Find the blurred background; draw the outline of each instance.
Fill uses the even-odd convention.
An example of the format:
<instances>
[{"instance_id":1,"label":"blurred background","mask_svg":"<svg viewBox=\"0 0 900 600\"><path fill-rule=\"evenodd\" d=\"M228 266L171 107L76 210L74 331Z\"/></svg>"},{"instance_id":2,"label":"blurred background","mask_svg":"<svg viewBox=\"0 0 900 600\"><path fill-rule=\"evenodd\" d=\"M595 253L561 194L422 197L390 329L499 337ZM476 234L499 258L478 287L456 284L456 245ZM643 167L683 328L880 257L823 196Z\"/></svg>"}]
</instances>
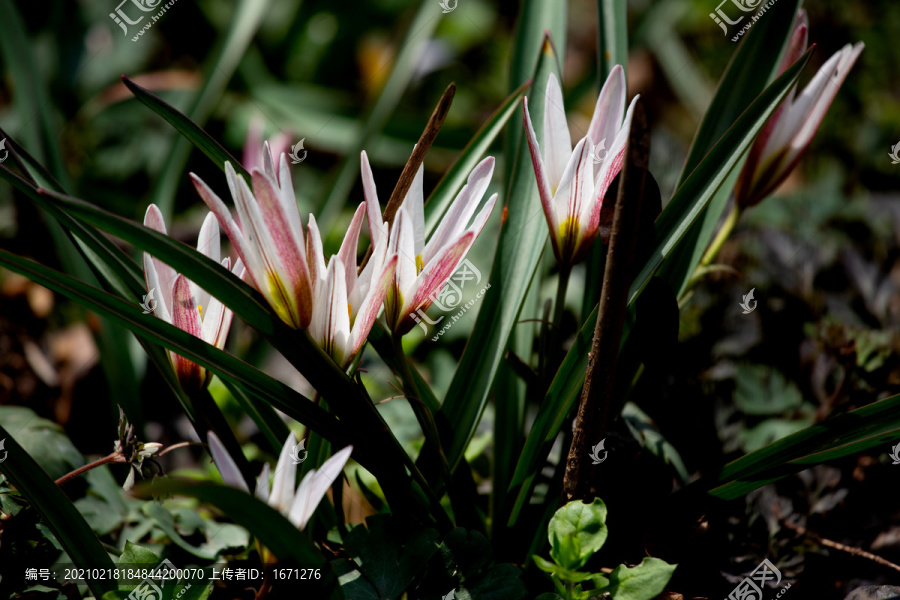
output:
<instances>
[{"instance_id":1,"label":"blurred background","mask_svg":"<svg viewBox=\"0 0 900 600\"><path fill-rule=\"evenodd\" d=\"M452 81L457 87L450 114L425 162L426 197L467 141L509 94L509 61L518 3L464 0L440 19L423 19L419 1L378 0L362 3L280 0L236 20L237 3L178 0L135 42L139 26L130 24L127 35L111 18L115 0L67 2L15 2L24 22L1 25L0 127L54 172L71 194L138 221L151 201L161 205L173 236L193 245L206 210L186 176L194 171L224 197L228 196L221 171L129 93L119 78L124 74L191 116L241 161L250 127L260 127L265 140L283 134L291 145L303 140L307 158L291 169L302 214L313 212L327 236L326 251L336 251L353 211L363 198L358 173L360 149L368 150L383 205L438 99ZM774 197L748 212L718 258L728 268L704 280L681 306L680 350L658 376L642 378L640 404L679 453L689 474L701 473L829 416L900 392L900 177L888 154L900 140L900 55L893 37L900 29L900 4L884 0L856 3L826 0L809 3L810 41L818 46L801 84L842 45L862 40L867 47L844 84L800 166ZM120 403L148 440L173 443L193 435L178 406L129 336L69 301L16 275L0 269L0 420L34 431L33 456L63 473L70 470L64 453L105 454L111 450ZM792 556L787 575L803 576L808 597L835 597L858 581L886 582L886 569L798 538L777 516L792 515L820 536L867 548L900 563L900 513L891 493L897 475L885 449L804 472L721 508L716 533L728 547L729 561L698 548L695 568L678 569L671 589L691 588L690 573L728 580L744 556ZM639 92L647 102L652 134L651 170L668 201L698 124L736 45L712 22L713 0L629 1L629 97ZM562 83L573 135L586 130L596 97L596 1L571 0ZM3 183L0 187L0 247L72 273L72 257L53 242L60 235L31 202ZM472 309L436 343L415 332L405 342L440 396L448 385L476 315ZM306 392L309 385L236 320L228 350ZM480 472L483 491L490 492L491 407L467 455ZM373 351L363 358L364 379L375 401L400 395ZM484 274L489 274L501 210L496 211L468 259ZM407 444L416 444L417 427L405 400L380 406ZM213 384L214 395L229 410L253 460L255 432L221 385ZM568 297L573 328L581 305L584 265L574 273ZM167 469L196 468L199 451L167 455ZM743 316L737 303L753 287L760 309ZM507 168L499 141L493 150L501 173ZM553 296L552 272L541 290L542 300ZM372 509L360 498L352 522ZM496 175L490 192L505 194Z\"/></svg>"}]
</instances>

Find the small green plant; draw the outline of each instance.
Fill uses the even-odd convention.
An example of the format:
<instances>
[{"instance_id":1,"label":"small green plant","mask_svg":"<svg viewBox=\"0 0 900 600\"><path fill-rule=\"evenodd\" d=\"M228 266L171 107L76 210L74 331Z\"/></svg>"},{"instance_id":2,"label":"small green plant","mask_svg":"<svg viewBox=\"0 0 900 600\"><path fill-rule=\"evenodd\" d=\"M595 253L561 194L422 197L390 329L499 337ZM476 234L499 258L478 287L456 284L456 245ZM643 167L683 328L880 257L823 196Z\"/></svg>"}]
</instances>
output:
<instances>
[{"instance_id":1,"label":"small green plant","mask_svg":"<svg viewBox=\"0 0 900 600\"><path fill-rule=\"evenodd\" d=\"M606 524L607 509L603 501L597 497L590 505L579 501L572 501L556 511L550 521L548 528L551 561L536 555L532 556L536 566L551 575L556 591L540 595L537 600L586 600L608 594L613 600L650 600L661 593L670 579L676 567L656 558L646 557L638 566L630 567L621 564L608 573L594 573L581 570L592 556L604 545L608 534Z\"/></svg>"}]
</instances>

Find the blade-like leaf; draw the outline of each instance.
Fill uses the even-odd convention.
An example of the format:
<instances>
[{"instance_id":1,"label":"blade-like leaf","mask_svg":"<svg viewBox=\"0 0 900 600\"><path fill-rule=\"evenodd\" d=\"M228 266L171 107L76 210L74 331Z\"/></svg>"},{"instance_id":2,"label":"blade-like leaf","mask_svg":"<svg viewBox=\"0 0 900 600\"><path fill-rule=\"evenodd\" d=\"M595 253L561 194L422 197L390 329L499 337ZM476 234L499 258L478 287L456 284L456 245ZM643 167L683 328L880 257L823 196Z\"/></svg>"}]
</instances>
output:
<instances>
[{"instance_id":1,"label":"blade-like leaf","mask_svg":"<svg viewBox=\"0 0 900 600\"><path fill-rule=\"evenodd\" d=\"M693 170L740 115L776 75L785 43L790 38L791 28L800 0L790 0L778 3L767 11L766 16L749 31L735 53L721 79L714 97L698 129L680 178L679 185L684 182ZM712 238L720 218L727 204L739 172L736 168L695 222L681 245L661 273L679 295L683 293ZM784 44L772 43L772 40L785 40Z\"/></svg>"},{"instance_id":2,"label":"blade-like leaf","mask_svg":"<svg viewBox=\"0 0 900 600\"><path fill-rule=\"evenodd\" d=\"M297 392L234 357L194 336L171 325L152 315L144 315L137 304L132 304L81 282L71 277L0 249L0 264L82 304L139 335L178 353L217 374L220 378L230 380L303 423L315 428L325 436L338 443L346 441L342 429L333 417Z\"/></svg>"},{"instance_id":3,"label":"blade-like leaf","mask_svg":"<svg viewBox=\"0 0 900 600\"><path fill-rule=\"evenodd\" d=\"M831 418L767 445L726 465L715 474L700 479L684 489L685 493L696 488L705 489L711 495L728 500L738 498L759 487L788 475L827 461L833 460L880 446L887 452L900 436L900 394Z\"/></svg>"},{"instance_id":4,"label":"blade-like leaf","mask_svg":"<svg viewBox=\"0 0 900 600\"><path fill-rule=\"evenodd\" d=\"M789 69L761 94L728 131L677 192L656 222L653 252L633 283L629 292L629 307L633 310L635 300L661 263L670 255L687 229L736 165L739 158L747 149L768 118L780 104L809 58L808 51L803 59ZM546 457L553 442L581 390L597 312L596 306L587 319L555 376L549 390L542 403L517 465L510 487L510 495L516 499L508 524L514 524L530 495L535 476ZM629 327L626 321L623 344Z\"/></svg>"},{"instance_id":5,"label":"blade-like leaf","mask_svg":"<svg viewBox=\"0 0 900 600\"><path fill-rule=\"evenodd\" d=\"M523 137L518 151L515 174L511 182L503 212L500 236L489 280L503 293L485 294L472 332L440 411L450 424L453 437L444 449L451 468L456 467L482 415L488 396L527 291L540 259L548 235L529 154ZM534 81L546 81L551 72L558 73L557 59L549 39L545 38L544 49L537 64ZM528 101L531 118L541 122L544 106L543 87L534 86Z\"/></svg>"},{"instance_id":6,"label":"blade-like leaf","mask_svg":"<svg viewBox=\"0 0 900 600\"><path fill-rule=\"evenodd\" d=\"M520 106L522 97L528 84L523 84L508 97L482 126L462 151L459 156L438 183L427 200L425 206L425 231L426 239L434 231L455 196L465 183L468 176L490 147L510 118Z\"/></svg>"},{"instance_id":7,"label":"blade-like leaf","mask_svg":"<svg viewBox=\"0 0 900 600\"><path fill-rule=\"evenodd\" d=\"M242 0L235 5L227 33L218 50L205 69L205 83L201 91L196 97L187 113L191 121L201 124L206 121L221 98L229 80L244 56L264 16L269 12L271 4L270 0ZM152 195L152 202L157 204L167 220L171 215L175 195L190 154L192 140L176 139L161 171Z\"/></svg>"},{"instance_id":8,"label":"blade-like leaf","mask_svg":"<svg viewBox=\"0 0 900 600\"><path fill-rule=\"evenodd\" d=\"M17 442L12 434L0 425L0 438L5 440L5 459L0 465L0 470L31 504L36 509L74 564L87 568L113 569L114 565L95 534L77 509L49 476ZM116 588L114 580L88 579L87 584L96 597L100 597L106 592Z\"/></svg>"},{"instance_id":9,"label":"blade-like leaf","mask_svg":"<svg viewBox=\"0 0 900 600\"><path fill-rule=\"evenodd\" d=\"M153 483L139 486L135 489L136 493L148 498L161 493L179 494L191 497L214 506L226 514L238 524L244 527L278 558L303 567L321 569L322 579L311 579L309 591L317 598L329 598L337 586L337 577L325 559L309 539L278 511L249 493L231 487L170 477Z\"/></svg>"},{"instance_id":10,"label":"blade-like leaf","mask_svg":"<svg viewBox=\"0 0 900 600\"><path fill-rule=\"evenodd\" d=\"M597 48L598 66L598 80L597 85L599 90L609 73L616 64L621 65L624 70L627 66L628 40L627 17L627 3L616 0L597 0L598 14L598 44Z\"/></svg>"},{"instance_id":11,"label":"blade-like leaf","mask_svg":"<svg viewBox=\"0 0 900 600\"><path fill-rule=\"evenodd\" d=\"M123 75L122 80L126 87L133 93L136 98L168 122L195 147L216 164L223 168L226 162L230 162L235 169L237 173L241 175L250 183L250 176L238 160L233 157L220 143L209 135L196 123L160 98Z\"/></svg>"}]
</instances>

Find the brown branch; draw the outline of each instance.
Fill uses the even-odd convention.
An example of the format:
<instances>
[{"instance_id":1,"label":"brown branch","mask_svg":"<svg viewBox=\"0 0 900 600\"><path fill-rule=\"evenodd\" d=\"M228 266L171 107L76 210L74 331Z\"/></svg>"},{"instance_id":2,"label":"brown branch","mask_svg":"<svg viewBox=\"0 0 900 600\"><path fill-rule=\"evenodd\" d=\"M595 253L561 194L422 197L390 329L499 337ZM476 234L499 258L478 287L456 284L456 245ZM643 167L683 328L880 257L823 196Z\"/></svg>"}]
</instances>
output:
<instances>
[{"instance_id":1,"label":"brown branch","mask_svg":"<svg viewBox=\"0 0 900 600\"><path fill-rule=\"evenodd\" d=\"M878 564L900 572L900 565L895 564L879 556L857 547L849 546L821 537L817 534L809 531L804 527L791 523L784 519L778 514L779 518L784 525L798 534L802 536L806 536L812 539L821 545L838 550L862 558L870 560Z\"/></svg>"},{"instance_id":2,"label":"brown branch","mask_svg":"<svg viewBox=\"0 0 900 600\"><path fill-rule=\"evenodd\" d=\"M593 494L590 484L593 468L588 461L590 444L599 442L607 428L610 417L615 371L627 308L627 301L630 286L648 164L650 141L646 115L642 100L638 99L635 105L617 194L597 319L571 445L567 460L563 489L563 499L568 502L577 499L589 501Z\"/></svg>"},{"instance_id":3,"label":"brown branch","mask_svg":"<svg viewBox=\"0 0 900 600\"><path fill-rule=\"evenodd\" d=\"M56 485L60 486L70 480L92 469L108 463L119 462L126 462L125 456L118 452L114 452L109 455L81 467L61 477L55 481Z\"/></svg>"},{"instance_id":4,"label":"brown branch","mask_svg":"<svg viewBox=\"0 0 900 600\"><path fill-rule=\"evenodd\" d=\"M384 210L382 218L391 226L395 215L411 186L417 172L424 160L425 155L431 147L446 117L455 94L455 84L451 83L441 97L403 170ZM373 251L373 246L371 241L357 272L361 273Z\"/></svg>"}]
</instances>

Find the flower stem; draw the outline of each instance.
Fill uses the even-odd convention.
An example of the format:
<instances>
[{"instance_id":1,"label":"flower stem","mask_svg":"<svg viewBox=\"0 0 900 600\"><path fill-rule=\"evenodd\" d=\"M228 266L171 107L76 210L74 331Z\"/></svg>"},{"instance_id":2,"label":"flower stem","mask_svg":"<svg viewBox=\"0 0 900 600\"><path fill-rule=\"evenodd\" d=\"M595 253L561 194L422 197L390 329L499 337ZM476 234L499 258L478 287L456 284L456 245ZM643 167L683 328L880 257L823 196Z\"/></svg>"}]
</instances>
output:
<instances>
[{"instance_id":1,"label":"flower stem","mask_svg":"<svg viewBox=\"0 0 900 600\"><path fill-rule=\"evenodd\" d=\"M560 267L552 323L549 330L549 341L544 358L541 378L542 386L542 393L549 385L551 376L561 351L562 339L562 328L565 309L565 300L572 267L566 265Z\"/></svg>"},{"instance_id":2,"label":"flower stem","mask_svg":"<svg viewBox=\"0 0 900 600\"><path fill-rule=\"evenodd\" d=\"M447 459L443 451L437 427L431 412L423 400L410 366L402 347L402 336L394 335L393 342L397 363L404 392L407 398L425 437L426 442L432 446L440 460L442 474L448 487L452 487L452 476Z\"/></svg>"},{"instance_id":3,"label":"flower stem","mask_svg":"<svg viewBox=\"0 0 900 600\"><path fill-rule=\"evenodd\" d=\"M740 208L736 202L734 202L731 210L722 226L701 260L699 267L706 267L710 265L716 257L727 239L733 231L738 221L741 214Z\"/></svg>"},{"instance_id":4,"label":"flower stem","mask_svg":"<svg viewBox=\"0 0 900 600\"><path fill-rule=\"evenodd\" d=\"M126 462L124 455L119 452L114 452L102 458L83 466L57 479L55 483L59 486L76 477L86 472L102 465L114 462Z\"/></svg>"}]
</instances>

